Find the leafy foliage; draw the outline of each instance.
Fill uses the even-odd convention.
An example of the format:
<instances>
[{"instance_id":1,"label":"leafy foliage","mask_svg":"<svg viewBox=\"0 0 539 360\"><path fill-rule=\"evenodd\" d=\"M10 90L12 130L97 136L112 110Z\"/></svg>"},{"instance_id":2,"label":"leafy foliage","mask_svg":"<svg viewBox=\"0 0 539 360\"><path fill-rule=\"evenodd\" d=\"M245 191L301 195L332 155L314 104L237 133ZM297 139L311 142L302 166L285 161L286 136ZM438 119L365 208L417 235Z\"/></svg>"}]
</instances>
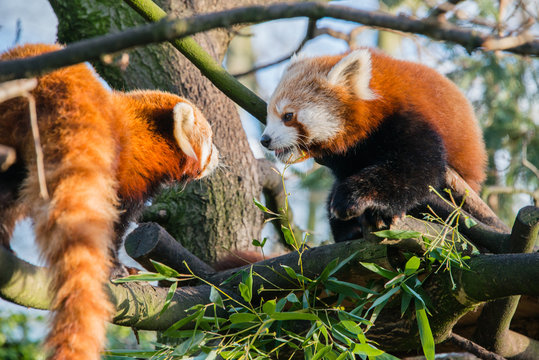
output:
<instances>
[{"instance_id":1,"label":"leafy foliage","mask_svg":"<svg viewBox=\"0 0 539 360\"><path fill-rule=\"evenodd\" d=\"M450 202L455 209L447 219L442 219L435 214L426 215L428 220L442 225L442 230L426 233L388 230L376 232L377 236L398 239L420 238L424 240L428 249L423 258L410 254L403 254L408 258L401 268L388 270L375 263L358 263L381 277L364 286L339 280L336 276L344 267L352 265L358 253L351 254L347 259L333 259L316 278L307 277L303 271L302 256L306 248L305 243L308 233L301 239L296 238L296 233L290 224L281 226L286 242L299 254L297 270L285 265L273 270L288 278L291 285L288 289L274 289L254 288L255 279L260 276L253 266L232 277L241 276L241 281L238 286L239 298L220 286L225 286L232 278L226 280L218 286L192 274L180 274L166 265L154 262L157 273L146 273L125 278L118 281L161 280L173 281L164 309L167 308L178 281L188 278L194 278L211 286L210 303L197 305L188 310L186 316L163 333L166 338L176 340L175 345L157 343L155 350L108 351L108 355L161 359L213 359L218 355L226 359L251 359L288 358L299 355L307 359L367 359L390 360L396 358L382 350L368 338L369 330L385 307L392 301L392 308L400 308L401 316L415 317L424 354L428 360L434 359L435 349L433 336L429 323L429 300L421 288L423 283L430 273L442 269L451 270L451 265L466 267L461 251L469 245L458 231L457 225L461 216L461 204L456 204L449 193ZM269 221L288 219L288 194L285 187L286 200L284 208L276 214L255 199L254 204L269 216ZM253 245L263 247L264 241L253 240ZM255 294L259 295L262 300L254 302ZM281 175L284 185L284 171Z\"/></svg>"}]
</instances>

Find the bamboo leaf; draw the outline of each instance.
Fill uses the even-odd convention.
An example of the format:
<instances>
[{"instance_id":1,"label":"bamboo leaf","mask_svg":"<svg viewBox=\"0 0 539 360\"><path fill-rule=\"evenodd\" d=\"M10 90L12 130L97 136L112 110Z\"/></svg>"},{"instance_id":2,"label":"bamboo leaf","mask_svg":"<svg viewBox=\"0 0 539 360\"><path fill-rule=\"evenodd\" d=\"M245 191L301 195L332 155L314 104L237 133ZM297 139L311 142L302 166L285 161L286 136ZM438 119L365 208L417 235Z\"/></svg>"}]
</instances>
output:
<instances>
[{"instance_id":1,"label":"bamboo leaf","mask_svg":"<svg viewBox=\"0 0 539 360\"><path fill-rule=\"evenodd\" d=\"M174 282L169 289L169 290L166 297L165 302L162 309L159 314L161 316L169 306L176 290L178 282Z\"/></svg>"},{"instance_id":2,"label":"bamboo leaf","mask_svg":"<svg viewBox=\"0 0 539 360\"><path fill-rule=\"evenodd\" d=\"M218 306L222 308L224 308L224 305L223 300L217 289L213 286L212 286L210 291L210 295L209 297L211 302L215 303Z\"/></svg>"},{"instance_id":3,"label":"bamboo leaf","mask_svg":"<svg viewBox=\"0 0 539 360\"><path fill-rule=\"evenodd\" d=\"M162 263L152 260L150 260L152 264L158 273L168 277L179 277L180 273L168 266Z\"/></svg>"},{"instance_id":4,"label":"bamboo leaf","mask_svg":"<svg viewBox=\"0 0 539 360\"><path fill-rule=\"evenodd\" d=\"M421 237L422 233L416 231L402 230L383 230L381 231L373 232L373 234L377 236L382 238L395 239L408 239Z\"/></svg>"},{"instance_id":5,"label":"bamboo leaf","mask_svg":"<svg viewBox=\"0 0 539 360\"><path fill-rule=\"evenodd\" d=\"M417 299L415 300L416 316L420 338L424 354L427 360L435 360L435 346L433 337L424 305L422 302Z\"/></svg>"},{"instance_id":6,"label":"bamboo leaf","mask_svg":"<svg viewBox=\"0 0 539 360\"><path fill-rule=\"evenodd\" d=\"M381 276L389 279L393 279L394 277L398 275L398 273L391 271L385 269L378 265L374 263L368 263L360 262L361 265L375 273Z\"/></svg>"}]
</instances>

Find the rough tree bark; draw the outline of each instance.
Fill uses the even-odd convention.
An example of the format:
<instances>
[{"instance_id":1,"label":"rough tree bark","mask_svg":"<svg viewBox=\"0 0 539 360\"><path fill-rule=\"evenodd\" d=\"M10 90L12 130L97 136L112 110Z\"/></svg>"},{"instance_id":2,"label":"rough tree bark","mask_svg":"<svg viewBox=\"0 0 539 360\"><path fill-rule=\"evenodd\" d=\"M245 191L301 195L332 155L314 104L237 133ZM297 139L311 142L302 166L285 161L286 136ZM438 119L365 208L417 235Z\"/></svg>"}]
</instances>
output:
<instances>
[{"instance_id":1,"label":"rough tree bark","mask_svg":"<svg viewBox=\"0 0 539 360\"><path fill-rule=\"evenodd\" d=\"M229 249L246 248L253 238L258 238L263 224L262 216L253 204L252 199L260 196L262 189L259 180L257 161L252 155L235 106L232 102L211 84L194 66L168 43L140 48L129 52L129 66L123 71L119 67L107 65L101 61L94 64L97 70L113 88L126 90L138 88L167 90L188 98L198 105L211 123L215 134L215 142L220 151L223 167L206 181L190 184L182 191L175 189L157 197L152 206L144 215L144 219L159 222L185 246L206 261L213 261ZM49 0L59 20L58 36L59 42L66 43L119 30L146 23L138 14L122 2L109 0L92 1ZM170 1L165 0L157 2L167 13L185 17L202 12L216 11L243 5L252 5L262 1L251 0L221 1ZM222 61L232 34L229 30L216 30L194 36L197 42L218 61Z\"/></svg>"}]
</instances>

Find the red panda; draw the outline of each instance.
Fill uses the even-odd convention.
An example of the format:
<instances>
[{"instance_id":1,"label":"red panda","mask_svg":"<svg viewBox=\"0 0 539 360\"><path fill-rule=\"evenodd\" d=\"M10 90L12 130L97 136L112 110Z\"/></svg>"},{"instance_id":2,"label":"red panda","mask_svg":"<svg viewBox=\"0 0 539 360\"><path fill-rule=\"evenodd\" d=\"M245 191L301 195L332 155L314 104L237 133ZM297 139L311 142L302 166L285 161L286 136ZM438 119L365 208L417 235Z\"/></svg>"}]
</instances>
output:
<instances>
[{"instance_id":1,"label":"red panda","mask_svg":"<svg viewBox=\"0 0 539 360\"><path fill-rule=\"evenodd\" d=\"M351 239L358 225L359 216L363 214L369 223L390 225L395 218L425 202L429 196L429 184L438 189L445 186L444 176L446 167L453 167L476 192L485 178L486 152L480 129L470 104L454 83L434 70L420 64L395 59L373 49L363 48L344 55L294 59L289 65L268 104L267 125L260 142L282 160L312 158L331 169L336 179L328 200L328 209L332 231L336 242Z\"/></svg>"},{"instance_id":2,"label":"red panda","mask_svg":"<svg viewBox=\"0 0 539 360\"><path fill-rule=\"evenodd\" d=\"M16 162L0 175L0 220L0 243L8 248L15 221L29 215L35 223L36 240L51 272L53 294L51 330L45 343L53 360L98 360L105 341L105 322L111 318L112 310L104 284L108 281L124 227L135 212L160 184L167 181L199 179L211 173L218 163L218 151L212 143L212 132L209 124L200 111L188 101L170 93L155 91L118 92L106 90L87 65L77 64L39 77L37 87L30 93L35 97L46 184L50 198L41 197L37 177L35 149L31 132L27 99L19 97L0 104L0 143L16 149ZM18 46L0 56L0 60L23 58L61 49L59 45L37 45Z\"/></svg>"}]
</instances>

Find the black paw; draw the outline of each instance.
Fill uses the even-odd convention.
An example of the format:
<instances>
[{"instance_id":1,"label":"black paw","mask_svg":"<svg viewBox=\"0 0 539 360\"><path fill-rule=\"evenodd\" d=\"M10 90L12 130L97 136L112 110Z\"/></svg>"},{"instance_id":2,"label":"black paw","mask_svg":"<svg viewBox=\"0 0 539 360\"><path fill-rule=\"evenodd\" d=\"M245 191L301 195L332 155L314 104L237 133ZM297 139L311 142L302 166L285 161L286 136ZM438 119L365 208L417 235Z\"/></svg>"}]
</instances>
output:
<instances>
[{"instance_id":1,"label":"black paw","mask_svg":"<svg viewBox=\"0 0 539 360\"><path fill-rule=\"evenodd\" d=\"M377 209L367 209L364 214L363 221L363 226L367 227L373 231L387 229L393 224L395 220L405 215L404 213L400 214L396 214L381 210Z\"/></svg>"},{"instance_id":2,"label":"black paw","mask_svg":"<svg viewBox=\"0 0 539 360\"><path fill-rule=\"evenodd\" d=\"M352 218L360 216L367 209L370 204L368 200L355 196L351 190L350 192L345 185L340 185L333 194L329 206L330 215L335 218L342 220L348 220Z\"/></svg>"}]
</instances>

